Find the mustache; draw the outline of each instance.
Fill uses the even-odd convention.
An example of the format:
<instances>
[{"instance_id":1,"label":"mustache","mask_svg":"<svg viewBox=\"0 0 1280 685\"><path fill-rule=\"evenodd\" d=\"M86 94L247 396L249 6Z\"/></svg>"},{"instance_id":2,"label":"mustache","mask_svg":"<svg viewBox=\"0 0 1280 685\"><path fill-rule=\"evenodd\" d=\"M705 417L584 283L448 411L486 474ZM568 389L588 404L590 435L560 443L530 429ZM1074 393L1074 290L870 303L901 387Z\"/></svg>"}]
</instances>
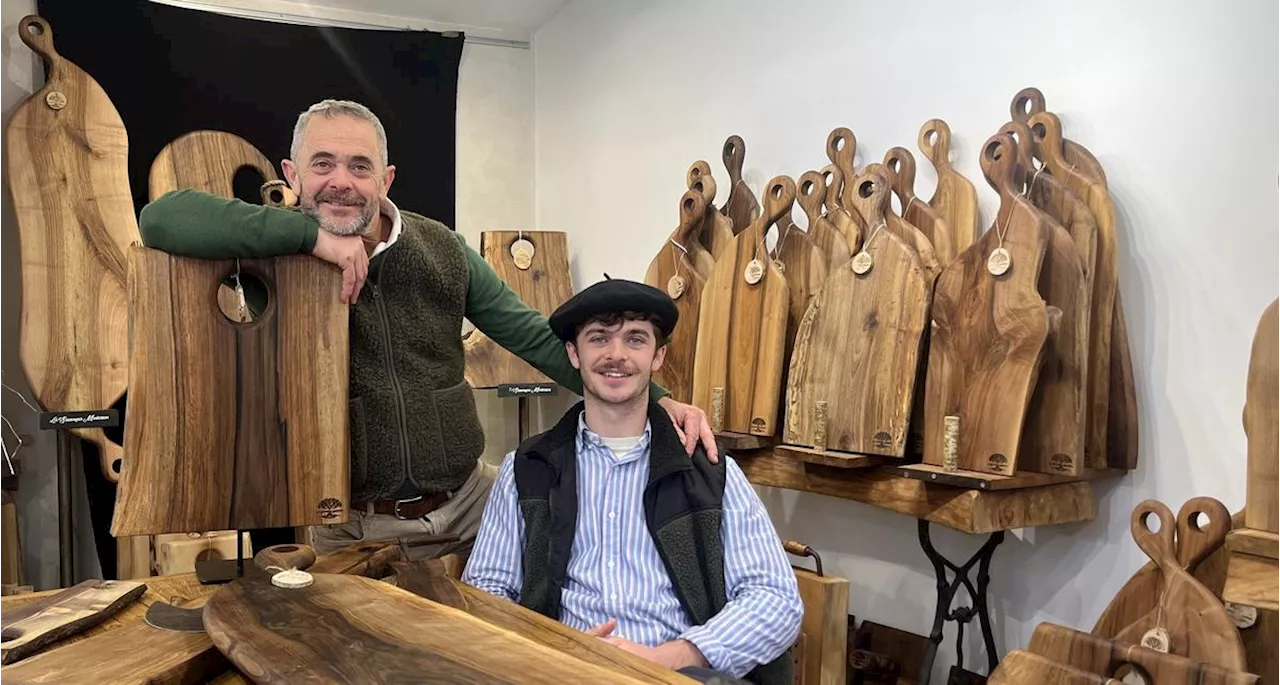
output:
<instances>
[{"instance_id":1,"label":"mustache","mask_svg":"<svg viewBox=\"0 0 1280 685\"><path fill-rule=\"evenodd\" d=\"M596 373L603 374L611 372L618 372L626 374L634 374L635 370L631 369L629 364L623 363L603 363L593 368Z\"/></svg>"},{"instance_id":2,"label":"mustache","mask_svg":"<svg viewBox=\"0 0 1280 685\"><path fill-rule=\"evenodd\" d=\"M313 197L316 204L323 202L353 206L365 206L366 200L358 194L333 190L322 190Z\"/></svg>"}]
</instances>

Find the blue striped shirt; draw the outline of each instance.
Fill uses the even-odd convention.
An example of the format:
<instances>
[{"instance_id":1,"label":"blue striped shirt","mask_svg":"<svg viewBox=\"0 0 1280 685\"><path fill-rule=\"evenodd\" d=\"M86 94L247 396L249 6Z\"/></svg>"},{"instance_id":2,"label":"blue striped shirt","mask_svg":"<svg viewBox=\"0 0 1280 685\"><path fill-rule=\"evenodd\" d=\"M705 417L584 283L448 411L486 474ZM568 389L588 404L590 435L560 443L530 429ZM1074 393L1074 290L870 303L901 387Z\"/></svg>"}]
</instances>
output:
<instances>
[{"instance_id":1,"label":"blue striped shirt","mask_svg":"<svg viewBox=\"0 0 1280 685\"><path fill-rule=\"evenodd\" d=\"M727 471L722 524L725 583L729 603L703 626L691 626L646 525L642 497L648 476L650 430L648 426L636 447L617 457L585 424L580 414L576 441L578 517L562 598L561 623L583 631L615 618L618 626L612 634L651 647L682 637L698 648L713 669L738 677L782 654L797 638L803 611L795 576L766 510L737 465L724 455ZM513 471L514 452L506 456L496 478L463 579L467 584L517 602L522 582L523 521L519 511Z\"/></svg>"}]
</instances>

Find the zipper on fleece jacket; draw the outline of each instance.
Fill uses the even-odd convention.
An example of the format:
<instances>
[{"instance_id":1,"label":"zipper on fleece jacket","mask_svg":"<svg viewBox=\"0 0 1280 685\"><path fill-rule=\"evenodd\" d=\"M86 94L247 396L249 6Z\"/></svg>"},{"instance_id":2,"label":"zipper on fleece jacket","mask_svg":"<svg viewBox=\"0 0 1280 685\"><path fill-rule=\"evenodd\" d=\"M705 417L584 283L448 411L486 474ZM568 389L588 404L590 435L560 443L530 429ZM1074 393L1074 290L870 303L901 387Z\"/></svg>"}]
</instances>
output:
<instances>
[{"instance_id":1,"label":"zipper on fleece jacket","mask_svg":"<svg viewBox=\"0 0 1280 685\"><path fill-rule=\"evenodd\" d=\"M400 448L405 480L420 492L421 487L414 478L412 473L407 431L407 411L395 367L390 328L384 301L381 295L379 284L386 265L384 256L384 264L379 268L376 280L371 285L376 309L378 313L385 345L385 358L396 406Z\"/></svg>"}]
</instances>

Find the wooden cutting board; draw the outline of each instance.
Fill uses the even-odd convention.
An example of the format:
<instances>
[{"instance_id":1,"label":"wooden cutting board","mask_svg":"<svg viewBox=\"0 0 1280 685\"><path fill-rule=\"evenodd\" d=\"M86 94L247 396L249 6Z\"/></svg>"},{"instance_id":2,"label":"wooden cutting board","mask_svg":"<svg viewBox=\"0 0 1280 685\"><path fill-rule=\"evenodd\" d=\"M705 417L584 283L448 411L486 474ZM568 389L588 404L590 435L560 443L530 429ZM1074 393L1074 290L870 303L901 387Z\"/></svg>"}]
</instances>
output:
<instances>
[{"instance_id":1,"label":"wooden cutting board","mask_svg":"<svg viewBox=\"0 0 1280 685\"><path fill-rule=\"evenodd\" d=\"M824 205L828 192L823 173L816 171L809 171L801 176L797 190L798 194L797 201L801 206L806 215L808 226L806 233L810 240L826 258L826 269L829 273L848 263L852 253L842 232L836 228L824 210Z\"/></svg>"},{"instance_id":2,"label":"wooden cutting board","mask_svg":"<svg viewBox=\"0 0 1280 685\"><path fill-rule=\"evenodd\" d=\"M1157 566L1160 579L1157 606L1115 635L1116 641L1148 645L1152 630L1164 630L1164 641L1168 652L1231 670L1246 670L1246 659L1239 632L1218 599L1180 566L1174 542L1175 520L1167 507L1157 500L1147 500L1136 506L1131 516L1131 531L1136 543ZM1158 518L1159 530L1152 532L1148 517Z\"/></svg>"},{"instance_id":3,"label":"wooden cutting board","mask_svg":"<svg viewBox=\"0 0 1280 685\"><path fill-rule=\"evenodd\" d=\"M680 224L673 236L668 239L651 264L644 282L663 291L673 298L679 313L679 322L669 339L666 353L662 367L654 373L654 381L669 391L674 399L683 403L690 403L693 393L694 364L702 294L707 279L693 266L688 257L675 243L685 246L697 243L695 232L704 217L705 206L703 197L697 190L688 190L679 204ZM710 256L700 246L696 249Z\"/></svg>"},{"instance_id":4,"label":"wooden cutting board","mask_svg":"<svg viewBox=\"0 0 1280 685\"><path fill-rule=\"evenodd\" d=\"M931 277L936 278L941 272L942 266L930 241L919 229L886 207L877 221L873 221L865 214L860 213L867 226L872 230L880 223L884 223L887 230L898 237L915 251L920 260L922 266ZM892 173L884 166L878 163L867 164L863 169L879 177L884 185L890 186L892 182ZM866 204L855 197L849 200L855 208L865 208Z\"/></svg>"},{"instance_id":5,"label":"wooden cutting board","mask_svg":"<svg viewBox=\"0 0 1280 685\"><path fill-rule=\"evenodd\" d=\"M87 74L55 51L52 26L38 15L28 15L19 22L18 33L24 43L44 60L47 73L46 85L16 107L5 129L5 174L18 226L18 241L21 258L22 297L19 353L23 372L39 406L46 411L103 410L116 405L128 386L128 329L125 250L140 239L128 177L128 145L126 128L105 91ZM124 448L108 439L101 428L72 429L74 435L98 445L104 477L118 482Z\"/></svg>"},{"instance_id":6,"label":"wooden cutting board","mask_svg":"<svg viewBox=\"0 0 1280 685\"><path fill-rule=\"evenodd\" d=\"M714 202L718 189L716 182L711 173L709 163L700 159L692 165L687 173L687 187L691 190L696 190L702 194L705 203L704 216L699 225L698 233L701 244L710 252L713 259L719 259L732 245L733 232L729 218L717 210ZM709 276L709 272L705 272L704 277Z\"/></svg>"},{"instance_id":7,"label":"wooden cutting board","mask_svg":"<svg viewBox=\"0 0 1280 685\"><path fill-rule=\"evenodd\" d=\"M1280 371L1277 360L1280 355L1280 324L1277 319L1280 300L1273 300L1261 317L1253 338L1247 384L1247 392L1243 418L1244 429L1248 439L1248 473L1245 514L1247 528L1275 533L1280 529L1280 512L1277 508L1280 473L1280 403L1276 400L1280 393Z\"/></svg>"},{"instance_id":8,"label":"wooden cutting board","mask_svg":"<svg viewBox=\"0 0 1280 685\"><path fill-rule=\"evenodd\" d=\"M115 536L342 523L346 520L349 483L347 410L349 338L347 306L340 301L341 273L310 256L284 256L266 260L239 260L241 279L257 279L270 293L264 311L250 323L234 323L219 308L214 295L224 277L237 272L237 260L209 260L180 257L136 245L130 249L130 319L132 327L129 411L125 440L129 451L118 490L111 532Z\"/></svg>"},{"instance_id":9,"label":"wooden cutting board","mask_svg":"<svg viewBox=\"0 0 1280 685\"><path fill-rule=\"evenodd\" d=\"M560 305L573 296L567 239L565 232L545 231L486 231L481 234L480 252L506 286L516 293L522 301L538 312L548 316ZM550 383L546 376L500 346L476 328L463 337L466 357L465 378L474 389L490 389L506 383ZM519 268L511 249L520 238L533 244L534 250L528 269Z\"/></svg>"},{"instance_id":10,"label":"wooden cutting board","mask_svg":"<svg viewBox=\"0 0 1280 685\"><path fill-rule=\"evenodd\" d=\"M1022 650L1013 650L1004 656L996 670L991 673L987 681L988 685L1122 685L1119 681L1068 666L1035 654Z\"/></svg>"},{"instance_id":11,"label":"wooden cutting board","mask_svg":"<svg viewBox=\"0 0 1280 685\"><path fill-rule=\"evenodd\" d=\"M786 229L779 225L777 250L774 255L774 264L786 276L789 295L789 311L786 337L787 359L800 323L813 298L819 291L828 274L828 257L812 240L809 234L795 226L792 221ZM790 222L789 208L784 216L784 221Z\"/></svg>"},{"instance_id":12,"label":"wooden cutting board","mask_svg":"<svg viewBox=\"0 0 1280 685\"><path fill-rule=\"evenodd\" d=\"M1062 138L1062 155L1066 161L1087 176L1100 184L1105 188L1107 183L1103 167L1089 150L1074 141ZM1021 90L1012 100L1010 110L1011 118L1016 122L1026 124L1033 115L1046 111L1045 97L1038 89L1031 87Z\"/></svg>"},{"instance_id":13,"label":"wooden cutting board","mask_svg":"<svg viewBox=\"0 0 1280 685\"><path fill-rule=\"evenodd\" d=\"M835 164L829 164L820 171L828 188L824 202L824 211L831 224L844 239L849 248L851 255L856 253L861 249L866 228L861 225L861 217L843 207L841 196L843 185L843 174Z\"/></svg>"},{"instance_id":14,"label":"wooden cutting board","mask_svg":"<svg viewBox=\"0 0 1280 685\"><path fill-rule=\"evenodd\" d=\"M1099 390L1090 394L1086 431L1086 458L1089 465L1106 464L1108 408L1109 392L1100 392L1110 384L1111 340L1112 321L1117 290L1116 255L1116 232L1113 206L1105 186L1093 180L1072 166L1062 155L1062 128L1057 116L1042 111L1029 119L1036 156L1041 159L1051 172L1087 204L1098 226L1090 325L1091 336L1088 386Z\"/></svg>"},{"instance_id":15,"label":"wooden cutting board","mask_svg":"<svg viewBox=\"0 0 1280 685\"><path fill-rule=\"evenodd\" d=\"M985 174L1000 186L1001 206L992 228L947 267L937 281L934 297L926 392L924 462L944 466L944 417L958 416L957 465L962 469L1011 475L1017 470L1017 454L1030 398L1036 382L1054 315L1038 293L1038 281L1050 233L1043 214L1012 190L1017 148L1011 137L997 133L984 144L981 158ZM1003 275L993 276L988 267L991 255L999 246L1002 233L1004 248L1011 254L1011 264Z\"/></svg>"},{"instance_id":16,"label":"wooden cutting board","mask_svg":"<svg viewBox=\"0 0 1280 685\"><path fill-rule=\"evenodd\" d=\"M1111 364L1110 362L1107 432L1107 465L1112 468L1133 470L1137 468L1139 455L1139 424L1136 393L1136 387L1121 291L1117 288L1112 325L1112 335L1110 343Z\"/></svg>"},{"instance_id":17,"label":"wooden cutting board","mask_svg":"<svg viewBox=\"0 0 1280 685\"><path fill-rule=\"evenodd\" d=\"M1239 671L1233 671L1193 661L1176 655L1163 653L1132 644L1120 643L1062 626L1045 622L1036 627L1028 645L1027 651L1070 667L1108 677L1122 675L1118 672L1127 665L1139 666L1153 684L1166 683L1181 685L1252 685L1258 682L1259 676Z\"/></svg>"},{"instance_id":18,"label":"wooden cutting board","mask_svg":"<svg viewBox=\"0 0 1280 685\"><path fill-rule=\"evenodd\" d=\"M845 452L900 457L904 454L921 346L920 342L928 317L932 281L913 250L890 231L882 229L870 235L864 248L873 261L869 270L858 275L848 263L830 276L800 324L788 375L785 442ZM872 225L883 226L890 190L880 175L866 169L850 182L855 190L851 203Z\"/></svg>"},{"instance_id":19,"label":"wooden cutting board","mask_svg":"<svg viewBox=\"0 0 1280 685\"><path fill-rule=\"evenodd\" d=\"M728 174L730 194L720 212L730 219L732 232L736 235L742 232L761 216L761 209L759 201L743 180L742 175L746 152L744 140L736 134L727 138L722 151L722 159Z\"/></svg>"},{"instance_id":20,"label":"wooden cutting board","mask_svg":"<svg viewBox=\"0 0 1280 685\"><path fill-rule=\"evenodd\" d=\"M903 208L900 216L908 223L918 228L931 245L939 263L945 265L954 259L957 253L952 243L953 239L952 232L945 219L935 208L916 196L914 189L916 170L914 157L910 151L901 147L895 147L887 151L882 165L888 176L889 181Z\"/></svg>"},{"instance_id":21,"label":"wooden cutting board","mask_svg":"<svg viewBox=\"0 0 1280 685\"><path fill-rule=\"evenodd\" d=\"M764 239L766 232L794 201L796 189L793 181L785 176L777 176L766 185L765 214L736 236L733 253L716 262L712 277L705 286L700 310L694 380L693 403L708 413L714 432L770 436L775 433L783 370L789 301L788 281L769 255Z\"/></svg>"},{"instance_id":22,"label":"wooden cutting board","mask_svg":"<svg viewBox=\"0 0 1280 685\"><path fill-rule=\"evenodd\" d=\"M933 197L927 203L941 214L952 233L951 247L957 255L964 251L974 242L981 231L976 190L973 184L956 170L950 161L951 133L948 123L940 119L931 119L921 126L918 137L918 147L935 168L938 181Z\"/></svg>"},{"instance_id":23,"label":"wooden cutting board","mask_svg":"<svg viewBox=\"0 0 1280 685\"><path fill-rule=\"evenodd\" d=\"M435 681L503 683L562 682L643 683L623 673L591 664L491 625L460 610L424 599L387 583L352 575L314 574L311 586L295 589L279 588L263 577L240 579L223 586L210 597L204 609L204 625L215 646L248 677L258 682L385 682L427 674Z\"/></svg>"},{"instance_id":24,"label":"wooden cutting board","mask_svg":"<svg viewBox=\"0 0 1280 685\"><path fill-rule=\"evenodd\" d=\"M149 173L149 196L152 201L171 190L192 188L229 198L236 197L233 183L236 172L245 166L257 170L264 182L278 179L270 161L253 145L239 136L223 131L201 130L187 133L173 140L163 148L153 161Z\"/></svg>"},{"instance_id":25,"label":"wooden cutting board","mask_svg":"<svg viewBox=\"0 0 1280 685\"><path fill-rule=\"evenodd\" d=\"M835 180L834 186L837 192L837 196L842 207L849 208L848 202L852 197L853 189L850 184L856 175L855 162L857 147L856 137L848 127L837 127L829 133L826 143L826 152L829 160L839 170L840 174Z\"/></svg>"},{"instance_id":26,"label":"wooden cutting board","mask_svg":"<svg viewBox=\"0 0 1280 685\"><path fill-rule=\"evenodd\" d=\"M803 669L795 674L799 683L816 685L845 685L848 635L848 600L849 580L840 577L823 575L820 562L815 570L793 566L804 610L799 639L803 646L801 658ZM802 543L788 540L784 542L784 549L790 554L800 556L815 556L811 549Z\"/></svg>"},{"instance_id":27,"label":"wooden cutting board","mask_svg":"<svg viewBox=\"0 0 1280 685\"><path fill-rule=\"evenodd\" d=\"M105 621L142 595L148 589L144 583L95 579L85 581L42 600L3 614L0 619L3 623L2 641L0 645L0 664L8 665L24 659L69 636L86 630Z\"/></svg>"}]
</instances>

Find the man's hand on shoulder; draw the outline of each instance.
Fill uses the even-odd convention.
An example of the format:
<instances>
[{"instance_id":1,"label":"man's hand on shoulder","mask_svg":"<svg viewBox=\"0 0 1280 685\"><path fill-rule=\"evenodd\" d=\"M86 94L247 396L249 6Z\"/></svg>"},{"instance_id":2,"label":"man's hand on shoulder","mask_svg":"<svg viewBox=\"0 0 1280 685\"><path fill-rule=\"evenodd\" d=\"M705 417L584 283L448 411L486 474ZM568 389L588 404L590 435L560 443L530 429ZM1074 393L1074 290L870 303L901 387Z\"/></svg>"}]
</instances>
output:
<instances>
[{"instance_id":1,"label":"man's hand on shoulder","mask_svg":"<svg viewBox=\"0 0 1280 685\"><path fill-rule=\"evenodd\" d=\"M312 251L313 256L337 266L343 271L343 284L342 299L344 303L354 304L368 275L369 259L362 239L359 235L345 236L337 236L321 228L318 232L315 246Z\"/></svg>"},{"instance_id":2,"label":"man's hand on shoulder","mask_svg":"<svg viewBox=\"0 0 1280 685\"><path fill-rule=\"evenodd\" d=\"M697 406L681 403L673 399L668 395L659 400L658 404L664 408L671 418L688 454L692 455L697 443L701 441L710 463L719 463L715 437L705 412Z\"/></svg>"}]
</instances>

